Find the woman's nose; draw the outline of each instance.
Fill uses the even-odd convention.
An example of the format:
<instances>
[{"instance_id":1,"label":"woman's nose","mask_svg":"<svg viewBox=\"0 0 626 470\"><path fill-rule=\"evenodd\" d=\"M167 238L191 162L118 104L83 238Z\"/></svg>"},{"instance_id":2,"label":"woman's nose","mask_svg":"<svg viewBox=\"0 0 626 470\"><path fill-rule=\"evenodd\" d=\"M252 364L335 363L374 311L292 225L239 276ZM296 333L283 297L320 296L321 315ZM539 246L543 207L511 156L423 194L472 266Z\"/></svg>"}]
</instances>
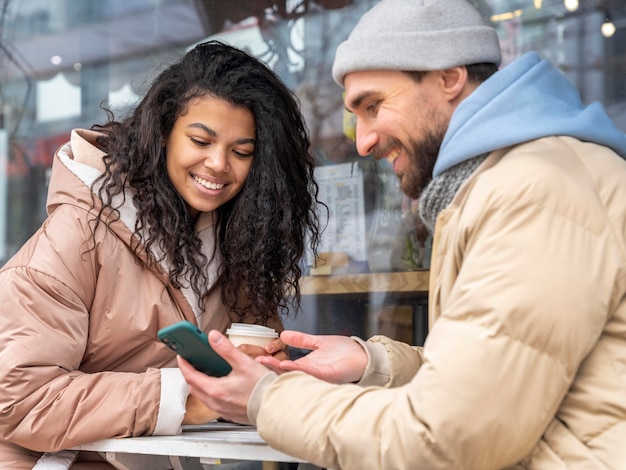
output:
<instances>
[{"instance_id":1,"label":"woman's nose","mask_svg":"<svg viewBox=\"0 0 626 470\"><path fill-rule=\"evenodd\" d=\"M225 149L218 148L217 146L213 146L207 150L207 153L204 159L204 166L216 172L225 172L228 168L228 157L227 153Z\"/></svg>"}]
</instances>

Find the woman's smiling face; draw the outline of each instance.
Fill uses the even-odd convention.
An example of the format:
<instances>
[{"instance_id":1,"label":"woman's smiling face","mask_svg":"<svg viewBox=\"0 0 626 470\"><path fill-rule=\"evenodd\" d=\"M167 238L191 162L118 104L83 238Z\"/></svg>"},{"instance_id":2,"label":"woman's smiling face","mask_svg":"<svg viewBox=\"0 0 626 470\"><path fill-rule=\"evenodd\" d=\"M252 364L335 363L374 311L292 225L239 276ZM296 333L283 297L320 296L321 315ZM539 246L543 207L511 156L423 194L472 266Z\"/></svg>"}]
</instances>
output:
<instances>
[{"instance_id":1,"label":"woman's smiling face","mask_svg":"<svg viewBox=\"0 0 626 470\"><path fill-rule=\"evenodd\" d=\"M235 106L228 102L212 96L206 96L190 100L186 112L178 117L166 142L166 165L169 178L177 191L185 201L192 215L212 211L233 198L242 190L251 168L255 147L255 120L250 110Z\"/></svg>"}]
</instances>

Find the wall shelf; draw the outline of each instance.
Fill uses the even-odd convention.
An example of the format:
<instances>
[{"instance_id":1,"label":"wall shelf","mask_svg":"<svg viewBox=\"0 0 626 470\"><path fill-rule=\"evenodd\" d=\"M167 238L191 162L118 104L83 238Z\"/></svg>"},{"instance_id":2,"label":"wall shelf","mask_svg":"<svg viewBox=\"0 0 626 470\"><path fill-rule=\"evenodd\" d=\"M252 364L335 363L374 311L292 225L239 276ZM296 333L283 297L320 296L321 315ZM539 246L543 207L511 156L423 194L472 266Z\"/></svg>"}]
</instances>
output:
<instances>
[{"instance_id":1,"label":"wall shelf","mask_svg":"<svg viewBox=\"0 0 626 470\"><path fill-rule=\"evenodd\" d=\"M325 295L348 294L363 294L371 292L386 292L427 294L429 282L429 270L420 271L381 273L375 273L327 276L308 276L301 278L301 295Z\"/></svg>"}]
</instances>

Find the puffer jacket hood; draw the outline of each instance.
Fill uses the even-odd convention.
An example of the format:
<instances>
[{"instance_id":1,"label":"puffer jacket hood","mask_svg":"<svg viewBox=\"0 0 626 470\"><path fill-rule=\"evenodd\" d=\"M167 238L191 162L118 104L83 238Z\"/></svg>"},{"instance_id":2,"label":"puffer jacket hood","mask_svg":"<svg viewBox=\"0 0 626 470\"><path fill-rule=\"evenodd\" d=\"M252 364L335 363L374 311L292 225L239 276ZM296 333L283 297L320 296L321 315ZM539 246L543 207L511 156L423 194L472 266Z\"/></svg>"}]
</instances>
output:
<instances>
[{"instance_id":1,"label":"puffer jacket hood","mask_svg":"<svg viewBox=\"0 0 626 470\"><path fill-rule=\"evenodd\" d=\"M52 214L56 208L66 204L86 208L101 203L96 193L99 187L97 180L102 174L104 170L103 157L105 153L99 146L97 140L100 134L95 131L80 129L74 129L71 133L71 140L58 150L56 157L62 165L53 165L47 201L47 214ZM138 214L133 202L133 191L127 188L124 192L123 201L121 195L115 197L114 202L120 202L118 210L121 224L112 224L107 227L123 242L131 248L137 241L136 235L133 235ZM203 241L203 252L209 260L213 254L214 246L214 239L211 228L214 224L213 213L202 213L196 224L196 228ZM200 312L198 305L197 295L188 287L183 287L182 291L197 316ZM208 267L209 284L213 284L218 277L217 268L217 263L211 263ZM78 180L69 184L68 177L61 177L59 173L69 170ZM170 270L167 260L163 260L160 264L164 274ZM145 251L139 249L136 254L145 262L147 261ZM216 254L216 260L220 258L219 250ZM125 230L118 230L122 225Z\"/></svg>"},{"instance_id":2,"label":"puffer jacket hood","mask_svg":"<svg viewBox=\"0 0 626 470\"><path fill-rule=\"evenodd\" d=\"M98 132L81 129L74 129L71 133L70 141L59 148L56 156L65 167L79 179L73 185L65 178L59 177L62 170L59 165L53 165L48 190L46 208L49 215L59 206L66 203L86 207L93 205L90 188L92 183L102 174L104 167L102 161L104 153L98 146L97 141Z\"/></svg>"},{"instance_id":3,"label":"puffer jacket hood","mask_svg":"<svg viewBox=\"0 0 626 470\"><path fill-rule=\"evenodd\" d=\"M548 136L570 136L585 142L592 142L612 149L619 155L626 159L626 135L614 125L599 102L584 106L577 90L563 74L533 52L529 52L495 74L483 83L456 108L443 141L433 174L435 178L448 168L474 157L500 149Z\"/></svg>"}]
</instances>

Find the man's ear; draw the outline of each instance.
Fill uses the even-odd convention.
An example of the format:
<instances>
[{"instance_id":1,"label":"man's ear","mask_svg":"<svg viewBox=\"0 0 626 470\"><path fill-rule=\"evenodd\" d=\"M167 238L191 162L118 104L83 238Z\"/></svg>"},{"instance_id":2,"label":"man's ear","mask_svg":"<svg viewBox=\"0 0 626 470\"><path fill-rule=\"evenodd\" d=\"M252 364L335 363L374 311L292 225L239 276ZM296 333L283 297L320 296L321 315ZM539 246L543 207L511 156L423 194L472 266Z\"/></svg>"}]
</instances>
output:
<instances>
[{"instance_id":1,"label":"man's ear","mask_svg":"<svg viewBox=\"0 0 626 470\"><path fill-rule=\"evenodd\" d=\"M466 67L462 66L458 66L440 71L440 84L441 90L447 97L449 102L453 102L465 97L466 86L468 82L468 75Z\"/></svg>"}]
</instances>

